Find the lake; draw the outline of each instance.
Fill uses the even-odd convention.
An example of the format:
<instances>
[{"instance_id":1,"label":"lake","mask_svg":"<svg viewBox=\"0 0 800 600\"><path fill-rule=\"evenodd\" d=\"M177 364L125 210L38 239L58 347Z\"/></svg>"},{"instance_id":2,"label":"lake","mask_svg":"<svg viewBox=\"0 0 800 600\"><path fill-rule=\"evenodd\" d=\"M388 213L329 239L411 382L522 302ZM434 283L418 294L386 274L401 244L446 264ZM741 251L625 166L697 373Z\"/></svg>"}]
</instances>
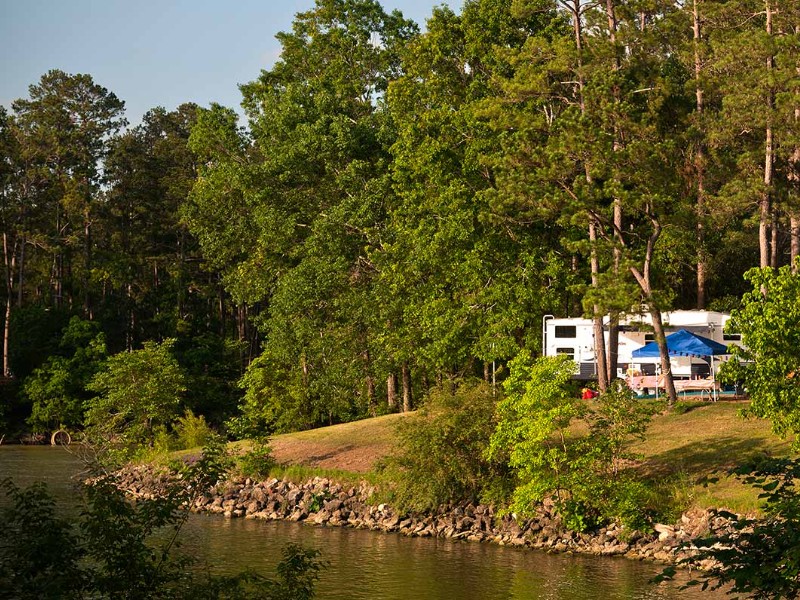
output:
<instances>
[{"instance_id":1,"label":"lake","mask_svg":"<svg viewBox=\"0 0 800 600\"><path fill-rule=\"evenodd\" d=\"M661 571L660 566L626 559L546 553L532 550L437 538L410 538L397 534L331 527L318 527L297 523L223 518L218 515L191 515L181 534L181 551L195 557L216 573L233 573L248 568L269 576L281 556L281 550L289 541L319 549L329 565L323 572L317 588L319 599L409 600L500 599L594 600L600 598L611 600L660 599L727 598L722 592L681 591L676 584L654 585L648 581ZM62 449L39 446L0 446L0 477L10 477L21 487L40 480L47 482L62 511L75 512L81 502L74 478L81 466L77 458Z\"/></svg>"}]
</instances>

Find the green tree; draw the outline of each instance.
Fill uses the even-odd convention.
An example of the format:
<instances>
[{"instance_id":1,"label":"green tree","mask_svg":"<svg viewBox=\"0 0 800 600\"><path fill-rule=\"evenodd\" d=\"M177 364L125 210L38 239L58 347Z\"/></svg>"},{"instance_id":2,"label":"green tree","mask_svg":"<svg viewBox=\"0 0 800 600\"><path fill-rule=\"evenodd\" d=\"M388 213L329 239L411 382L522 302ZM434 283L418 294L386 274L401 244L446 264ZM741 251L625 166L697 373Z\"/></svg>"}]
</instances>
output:
<instances>
[{"instance_id":1,"label":"green tree","mask_svg":"<svg viewBox=\"0 0 800 600\"><path fill-rule=\"evenodd\" d=\"M374 330L377 312L370 294L375 269L367 253L377 235L391 190L387 182L388 147L393 137L392 123L382 106L387 83L400 71L399 49L417 30L397 12L388 14L373 0L319 0L313 9L297 15L291 31L277 35L283 49L280 60L256 80L241 87L250 131L245 133L237 125L235 113L217 106L201 113L190 142L204 165L184 212L209 261L222 269L226 288L239 303L263 310L256 321L265 338L263 362L273 368L268 377L248 377L248 386L269 380L278 386L272 390L251 390L250 397L275 398L275 389L282 389L281 405L295 407L281 413L302 416L294 427L354 418L374 408L376 348Z\"/></svg>"},{"instance_id":2,"label":"green tree","mask_svg":"<svg viewBox=\"0 0 800 600\"><path fill-rule=\"evenodd\" d=\"M82 427L86 400L90 399L85 389L91 378L95 375L106 358L105 337L96 323L84 321L77 317L73 317L63 332L58 354L52 355L24 381L22 394L32 405L31 415L28 420L29 425L36 431L51 431L60 427L77 428Z\"/></svg>"},{"instance_id":3,"label":"green tree","mask_svg":"<svg viewBox=\"0 0 800 600\"><path fill-rule=\"evenodd\" d=\"M800 339L800 278L788 265L777 269L751 269L745 276L752 286L752 290L743 296L741 309L733 311L728 326L741 334L745 347L732 346L732 359L723 365L722 374L727 380L743 382L751 399L748 413L761 418L771 419L774 432L783 436L800 434L800 357L797 350ZM795 448L800 448L800 442L794 439Z\"/></svg>"},{"instance_id":4,"label":"green tree","mask_svg":"<svg viewBox=\"0 0 800 600\"><path fill-rule=\"evenodd\" d=\"M481 116L482 102L496 94L494 79L512 69L505 56L549 25L550 12L520 18L513 14L509 0L467 1L460 16L445 8L435 9L424 34L412 41L404 52L404 74L389 87L389 105L399 133L392 149L392 175L398 198L374 258L380 272L377 292L382 299L385 346L392 348L395 370L408 363L433 375L455 378L473 375L476 359L484 364L513 356L528 340L523 333L555 303L562 288L558 284L547 290L543 280L561 274L559 257L550 251L555 238L543 227L498 219L486 198L495 184L495 173L485 157L499 151L498 140Z\"/></svg>"},{"instance_id":5,"label":"green tree","mask_svg":"<svg viewBox=\"0 0 800 600\"><path fill-rule=\"evenodd\" d=\"M84 74L71 75L59 70L52 70L41 77L39 83L29 86L29 98L16 100L12 105L23 151L30 165L41 177L48 192L46 243L46 248L55 265L52 292L55 306L59 307L69 299L83 306L84 316L90 317L92 312L92 271L95 265L92 233L103 176L102 163L107 153L109 139L126 124L123 114L124 103L111 92L94 82L91 76ZM76 281L68 277L69 273L77 273Z\"/></svg>"},{"instance_id":6,"label":"green tree","mask_svg":"<svg viewBox=\"0 0 800 600\"><path fill-rule=\"evenodd\" d=\"M559 2L561 18L539 36L531 36L523 47L508 57L516 68L498 80L502 91L484 107L491 126L505 143L494 158L496 189L491 192L492 205L505 219L546 223L560 234L559 251L571 253L571 267L580 284L584 312L594 318L594 354L601 391L616 374L615 314L641 310L643 304L650 315L662 353L661 361L670 399L675 399L660 313L671 303L670 256L664 247L671 237L665 233L690 205L682 203L683 191L675 150L680 130L675 124L675 104L684 96L677 72L664 66L671 51L663 45L661 6L647 11L646 27L640 26L639 15L624 5L610 2L603 7L579 2ZM602 316L612 314L607 350ZM524 10L538 11L537 2L520 4ZM572 33L565 26L564 17L572 21ZM580 257L589 263L579 271Z\"/></svg>"},{"instance_id":7,"label":"green tree","mask_svg":"<svg viewBox=\"0 0 800 600\"><path fill-rule=\"evenodd\" d=\"M636 482L621 468L622 460L628 457L628 443L643 436L649 419L649 408L632 400L630 390L620 384L600 395L599 406L592 406L579 398L570 382L575 365L568 357L544 358L532 362L529 354L523 352L510 363L510 374L504 385L507 396L498 403L498 425L492 436L488 452L489 458L508 453L510 466L518 479L509 509L523 516L532 516L538 503L549 497L554 500L568 528L582 530L595 520L622 517L637 524L647 520L647 514L621 514L620 509L629 490L637 490ZM649 508L641 505L640 509L643 513Z\"/></svg>"},{"instance_id":8,"label":"green tree","mask_svg":"<svg viewBox=\"0 0 800 600\"><path fill-rule=\"evenodd\" d=\"M96 270L96 278L106 289L101 318L124 336L124 348L131 349L146 339L177 335L179 327L188 328L193 320L207 321L216 316L205 301L209 294L216 295L217 289L208 290L207 273L202 272L197 244L181 221L180 208L187 198L196 177L195 157L188 146L190 131L196 120L197 105L185 104L170 112L160 108L153 109L144 115L142 123L113 140L105 165L105 173L110 184L102 211L98 216L97 252L100 265Z\"/></svg>"},{"instance_id":9,"label":"green tree","mask_svg":"<svg viewBox=\"0 0 800 600\"><path fill-rule=\"evenodd\" d=\"M124 453L129 453L144 445L152 445L157 428L169 426L180 413L180 406L186 387L186 375L171 352L175 341L168 339L160 343L146 341L142 349L117 354L110 357L104 366L89 382L87 389L99 395L89 401L85 420L89 439L102 446L120 447Z\"/></svg>"}]
</instances>

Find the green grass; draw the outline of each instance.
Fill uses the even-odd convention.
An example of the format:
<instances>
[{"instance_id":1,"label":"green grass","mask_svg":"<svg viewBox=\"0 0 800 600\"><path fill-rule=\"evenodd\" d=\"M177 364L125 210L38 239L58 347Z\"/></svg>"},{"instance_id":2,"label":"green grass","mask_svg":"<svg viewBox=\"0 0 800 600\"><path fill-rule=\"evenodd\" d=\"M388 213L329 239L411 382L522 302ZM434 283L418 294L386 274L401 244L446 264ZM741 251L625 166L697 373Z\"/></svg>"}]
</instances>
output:
<instances>
[{"instance_id":1,"label":"green grass","mask_svg":"<svg viewBox=\"0 0 800 600\"><path fill-rule=\"evenodd\" d=\"M644 441L635 445L633 450L644 455L643 472L654 477L675 477L689 483L688 492L695 506L701 508L722 507L739 512L750 512L758 509L759 503L755 491L726 476L727 470L759 455L784 456L790 454L790 442L772 434L769 421L760 420L746 420L739 416L740 409L747 406L747 402L692 403L683 414L668 413L655 416ZM707 477L719 477L717 482L706 485L702 483Z\"/></svg>"},{"instance_id":2,"label":"green grass","mask_svg":"<svg viewBox=\"0 0 800 600\"><path fill-rule=\"evenodd\" d=\"M700 508L725 508L738 512L752 512L758 509L759 503L756 492L726 475L727 470L759 455L785 456L790 454L790 441L780 439L771 432L770 422L762 420L744 420L738 413L748 403L739 401L723 401L716 403L686 401L680 412L665 412L654 417L645 440L634 445L633 451L643 456L639 468L644 475L666 483L683 503ZM347 485L357 485L362 479L377 485L381 476L374 470L380 460L391 454L396 441L395 424L409 415L395 414L312 430L274 436L269 442L278 465L269 470L270 476L299 482L316 476L329 478ZM234 453L246 453L252 447L249 441L229 444ZM703 480L717 478L715 482L704 486ZM197 453L194 449L180 454Z\"/></svg>"}]
</instances>

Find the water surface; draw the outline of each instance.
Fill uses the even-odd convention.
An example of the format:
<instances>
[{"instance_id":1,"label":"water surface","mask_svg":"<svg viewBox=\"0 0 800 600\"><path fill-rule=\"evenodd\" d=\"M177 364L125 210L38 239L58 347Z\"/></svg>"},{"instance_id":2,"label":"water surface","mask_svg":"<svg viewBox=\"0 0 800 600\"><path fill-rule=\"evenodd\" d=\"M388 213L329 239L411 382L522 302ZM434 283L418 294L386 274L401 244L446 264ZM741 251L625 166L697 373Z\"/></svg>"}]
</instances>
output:
<instances>
[{"instance_id":1,"label":"water surface","mask_svg":"<svg viewBox=\"0 0 800 600\"><path fill-rule=\"evenodd\" d=\"M218 515L192 515L180 536L180 550L195 557L215 573L234 573L248 568L270 576L281 557L281 550L289 541L319 549L329 564L322 574L318 587L319 599L410 600L496 600L567 600L708 599L727 598L723 593L682 591L675 585L653 585L648 581L662 570L658 565L616 558L558 554L479 543L430 538L409 538L398 534L330 527L320 527L295 523L225 518ZM46 481L57 498L62 510L72 511L80 502L72 476L81 469L77 458L57 448L44 447L0 446L0 477L11 476L21 487L39 479Z\"/></svg>"}]
</instances>

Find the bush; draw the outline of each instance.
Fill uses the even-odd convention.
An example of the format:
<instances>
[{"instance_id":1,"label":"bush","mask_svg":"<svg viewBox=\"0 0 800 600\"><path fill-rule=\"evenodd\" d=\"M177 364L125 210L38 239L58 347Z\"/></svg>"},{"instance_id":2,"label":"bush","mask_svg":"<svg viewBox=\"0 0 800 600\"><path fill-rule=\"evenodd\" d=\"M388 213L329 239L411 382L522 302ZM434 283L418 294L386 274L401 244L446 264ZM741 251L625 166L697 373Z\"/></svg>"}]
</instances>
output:
<instances>
[{"instance_id":1,"label":"bush","mask_svg":"<svg viewBox=\"0 0 800 600\"><path fill-rule=\"evenodd\" d=\"M266 479L269 475L272 468L276 465L276 460L272 457L270 445L265 441L254 441L252 449L237 458L237 469L246 477L258 480Z\"/></svg>"},{"instance_id":2,"label":"bush","mask_svg":"<svg viewBox=\"0 0 800 600\"><path fill-rule=\"evenodd\" d=\"M104 336L97 323L82 320L74 316L63 331L58 354L50 355L42 366L38 367L23 381L22 394L32 405L28 424L37 432L46 432L61 428L76 428L82 426L86 400L90 398L85 389L87 384L100 368L107 355Z\"/></svg>"},{"instance_id":3,"label":"bush","mask_svg":"<svg viewBox=\"0 0 800 600\"><path fill-rule=\"evenodd\" d=\"M182 396L186 389L185 375L170 351L175 340L166 340L162 343L146 342L141 350L120 353L110 357L103 368L90 381L88 389L99 394L89 402L86 415L87 435L90 441L113 450L108 456L122 461L139 451L142 446L152 447L159 427L167 427L177 418Z\"/></svg>"},{"instance_id":4,"label":"bush","mask_svg":"<svg viewBox=\"0 0 800 600\"><path fill-rule=\"evenodd\" d=\"M0 588L8 597L26 599L99 598L220 600L226 598L272 600L307 600L313 597L315 583L323 566L317 551L290 544L283 551L284 558L277 566L278 577L273 581L251 573L228 576L211 575L207 569L195 569L189 557L176 555L174 540L189 513L180 507L218 479L227 464L220 445L206 448L200 460L183 470L182 485L170 486L161 497L130 502L119 489L113 476L100 478L86 488L87 507L78 521L73 523L55 514L53 501L41 483L23 491L7 480L3 483L11 505L2 511L3 526L0 530Z\"/></svg>"},{"instance_id":5,"label":"bush","mask_svg":"<svg viewBox=\"0 0 800 600\"><path fill-rule=\"evenodd\" d=\"M186 409L183 417L178 417L176 424L174 425L175 443L175 449L179 450L196 448L205 446L216 437L216 433L209 427L203 415L195 416L191 409Z\"/></svg>"},{"instance_id":6,"label":"bush","mask_svg":"<svg viewBox=\"0 0 800 600\"><path fill-rule=\"evenodd\" d=\"M730 518L731 529L692 542L696 551L680 562L681 566L692 568L702 566L696 579L689 582L685 587L701 585L703 590L725 588L728 594L747 594L748 598L768 599L797 598L800 593L800 498L796 486L800 478L800 458L779 459L764 457L736 468L732 472L740 481L757 489L763 502L763 516L756 518L720 511L717 516ZM668 579L675 575L675 567L668 567L658 579Z\"/></svg>"},{"instance_id":7,"label":"bush","mask_svg":"<svg viewBox=\"0 0 800 600\"><path fill-rule=\"evenodd\" d=\"M485 454L495 423L495 399L489 386L484 383L467 382L462 384L454 391L441 387L433 389L416 415L401 420L398 426L398 453L385 462L384 472L393 491L393 502L401 509L425 510L452 501L488 499L487 496L501 497L507 493L508 473L504 455L488 460Z\"/></svg>"}]
</instances>

